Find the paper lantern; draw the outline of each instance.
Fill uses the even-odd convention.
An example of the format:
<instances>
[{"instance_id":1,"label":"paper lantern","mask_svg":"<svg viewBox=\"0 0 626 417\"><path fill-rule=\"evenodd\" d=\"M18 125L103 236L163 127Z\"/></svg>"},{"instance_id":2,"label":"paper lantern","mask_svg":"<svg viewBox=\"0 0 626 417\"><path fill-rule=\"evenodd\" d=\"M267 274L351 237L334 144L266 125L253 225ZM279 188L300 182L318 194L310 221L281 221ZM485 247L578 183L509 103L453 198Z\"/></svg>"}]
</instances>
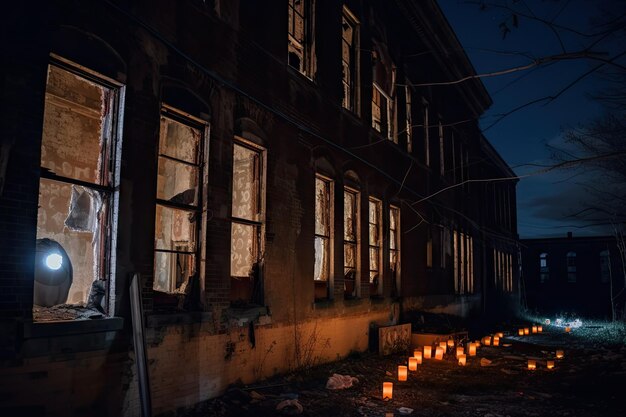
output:
<instances>
[{"instance_id":1,"label":"paper lantern","mask_svg":"<svg viewBox=\"0 0 626 417\"><path fill-rule=\"evenodd\" d=\"M422 364L422 360L423 356L421 351L415 351L414 354L415 360L416 358L416 362L419 366L419 364Z\"/></svg>"},{"instance_id":2,"label":"paper lantern","mask_svg":"<svg viewBox=\"0 0 626 417\"><path fill-rule=\"evenodd\" d=\"M413 357L417 357L419 352L420 356L422 351L420 348L416 348L418 349L414 349L414 352Z\"/></svg>"},{"instance_id":3,"label":"paper lantern","mask_svg":"<svg viewBox=\"0 0 626 417\"><path fill-rule=\"evenodd\" d=\"M393 383L389 382L383 382L383 400L388 399L392 399L393 387Z\"/></svg>"},{"instance_id":4,"label":"paper lantern","mask_svg":"<svg viewBox=\"0 0 626 417\"><path fill-rule=\"evenodd\" d=\"M499 346L500 337L498 336L494 336L493 339L493 346Z\"/></svg>"},{"instance_id":5,"label":"paper lantern","mask_svg":"<svg viewBox=\"0 0 626 417\"><path fill-rule=\"evenodd\" d=\"M543 330L543 327L540 325L541 326L537 326L537 330L540 334Z\"/></svg>"},{"instance_id":6,"label":"paper lantern","mask_svg":"<svg viewBox=\"0 0 626 417\"><path fill-rule=\"evenodd\" d=\"M562 359L564 356L564 351L562 350L556 350L556 354L555 355L557 359Z\"/></svg>"},{"instance_id":7,"label":"paper lantern","mask_svg":"<svg viewBox=\"0 0 626 417\"><path fill-rule=\"evenodd\" d=\"M407 366L400 365L399 367L398 365L398 381L406 381L407 379L408 372L407 371Z\"/></svg>"},{"instance_id":8,"label":"paper lantern","mask_svg":"<svg viewBox=\"0 0 626 417\"><path fill-rule=\"evenodd\" d=\"M440 346L436 348L435 357L436 360L441 360L443 359L444 349Z\"/></svg>"},{"instance_id":9,"label":"paper lantern","mask_svg":"<svg viewBox=\"0 0 626 417\"><path fill-rule=\"evenodd\" d=\"M447 342L448 349L449 348L453 348L455 345L455 343L453 339L449 339Z\"/></svg>"},{"instance_id":10,"label":"paper lantern","mask_svg":"<svg viewBox=\"0 0 626 417\"><path fill-rule=\"evenodd\" d=\"M571 328L572 327L569 326L565 327L565 331L566 333L570 333L571 332Z\"/></svg>"},{"instance_id":11,"label":"paper lantern","mask_svg":"<svg viewBox=\"0 0 626 417\"><path fill-rule=\"evenodd\" d=\"M518 334L519 336L523 336L524 334L524 329L520 328L519 330L518 328Z\"/></svg>"},{"instance_id":12,"label":"paper lantern","mask_svg":"<svg viewBox=\"0 0 626 417\"><path fill-rule=\"evenodd\" d=\"M503 332L499 332L495 334L500 338L503 338L504 336Z\"/></svg>"},{"instance_id":13,"label":"paper lantern","mask_svg":"<svg viewBox=\"0 0 626 417\"><path fill-rule=\"evenodd\" d=\"M424 346L423 357L425 359L430 359L432 355L432 346Z\"/></svg>"},{"instance_id":14,"label":"paper lantern","mask_svg":"<svg viewBox=\"0 0 626 417\"><path fill-rule=\"evenodd\" d=\"M444 342L439 342L439 347L440 347L443 349L444 353L447 348L447 342L443 341Z\"/></svg>"},{"instance_id":15,"label":"paper lantern","mask_svg":"<svg viewBox=\"0 0 626 417\"><path fill-rule=\"evenodd\" d=\"M476 344L472 343L470 343L469 342L468 347L469 356L476 356L476 352L477 348Z\"/></svg>"},{"instance_id":16,"label":"paper lantern","mask_svg":"<svg viewBox=\"0 0 626 417\"><path fill-rule=\"evenodd\" d=\"M547 363L547 369L549 369L549 370L554 368L555 364L555 362L551 360L548 360Z\"/></svg>"},{"instance_id":17,"label":"paper lantern","mask_svg":"<svg viewBox=\"0 0 626 417\"><path fill-rule=\"evenodd\" d=\"M465 366L466 364L466 355L464 354L460 354L458 358L458 364L461 366Z\"/></svg>"},{"instance_id":18,"label":"paper lantern","mask_svg":"<svg viewBox=\"0 0 626 417\"><path fill-rule=\"evenodd\" d=\"M408 369L411 371L416 371L418 363L417 362L417 358L415 357L410 357L408 360Z\"/></svg>"},{"instance_id":19,"label":"paper lantern","mask_svg":"<svg viewBox=\"0 0 626 417\"><path fill-rule=\"evenodd\" d=\"M533 334L534 333L537 333L538 331L538 330L537 326L532 326L531 330Z\"/></svg>"},{"instance_id":20,"label":"paper lantern","mask_svg":"<svg viewBox=\"0 0 626 417\"><path fill-rule=\"evenodd\" d=\"M524 330L524 335L528 335L530 334L530 330L531 329L527 328L522 329Z\"/></svg>"},{"instance_id":21,"label":"paper lantern","mask_svg":"<svg viewBox=\"0 0 626 417\"><path fill-rule=\"evenodd\" d=\"M534 360L528 360L528 369L533 371L536 370L536 361Z\"/></svg>"},{"instance_id":22,"label":"paper lantern","mask_svg":"<svg viewBox=\"0 0 626 417\"><path fill-rule=\"evenodd\" d=\"M457 359L460 355L464 354L464 348L462 346L458 346L456 349L456 355Z\"/></svg>"},{"instance_id":23,"label":"paper lantern","mask_svg":"<svg viewBox=\"0 0 626 417\"><path fill-rule=\"evenodd\" d=\"M482 344L484 344L486 346L490 346L491 344L491 336L484 336L482 340Z\"/></svg>"}]
</instances>

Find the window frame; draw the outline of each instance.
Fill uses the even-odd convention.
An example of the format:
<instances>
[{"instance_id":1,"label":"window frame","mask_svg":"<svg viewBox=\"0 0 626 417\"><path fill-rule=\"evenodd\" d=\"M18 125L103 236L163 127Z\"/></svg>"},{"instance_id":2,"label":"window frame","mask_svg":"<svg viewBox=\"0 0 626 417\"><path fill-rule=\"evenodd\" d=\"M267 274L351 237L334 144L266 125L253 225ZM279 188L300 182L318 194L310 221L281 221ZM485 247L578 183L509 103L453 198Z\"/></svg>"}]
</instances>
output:
<instances>
[{"instance_id":1,"label":"window frame","mask_svg":"<svg viewBox=\"0 0 626 417\"><path fill-rule=\"evenodd\" d=\"M413 149L413 138L412 103L412 95L413 93L410 81L407 80L405 87L405 111L406 133L406 140L407 152L412 155Z\"/></svg>"},{"instance_id":2,"label":"window frame","mask_svg":"<svg viewBox=\"0 0 626 417\"><path fill-rule=\"evenodd\" d=\"M352 187L344 186L344 191L343 195L344 199L344 217L343 252L344 253L343 266L344 280L345 280L350 268L354 271L354 289L349 295L346 288L344 295L347 298L355 298L360 296L360 269L361 271L360 251L360 191ZM352 195L354 202L352 213L354 233L354 240L347 240L346 237L347 232L345 219L346 203L346 194ZM350 266L346 265L346 259L345 254L347 245L352 245L354 248L354 266ZM344 281L344 288L346 286Z\"/></svg>"},{"instance_id":3,"label":"window frame","mask_svg":"<svg viewBox=\"0 0 626 417\"><path fill-rule=\"evenodd\" d=\"M313 49L314 35L314 16L315 0L299 0L303 2L303 13L301 14L297 11L294 4L296 0L288 0L287 9L288 14L287 47L287 65L306 77L312 80L314 73L313 65L314 53ZM295 51L299 52L300 58L300 67L296 67L292 65L289 58L291 46ZM303 39L299 40L295 35L296 22L295 15L302 19L303 33ZM292 25L288 25L291 19Z\"/></svg>"},{"instance_id":4,"label":"window frame","mask_svg":"<svg viewBox=\"0 0 626 417\"><path fill-rule=\"evenodd\" d=\"M321 181L325 184L327 197L326 206L328 222L327 227L327 235L321 235L317 233L316 227L314 227L314 262L313 283L326 282L326 297L315 297L316 302L318 300L330 299L332 295L330 291L334 269L333 268L333 256L334 238L333 234L334 226L334 180L331 178L320 173L315 173L314 208L314 215L316 219L318 215L317 210L317 181ZM317 238L326 240L327 244L325 246L327 252L325 255L327 259L327 269L325 278L317 279L315 272L316 244Z\"/></svg>"},{"instance_id":5,"label":"window frame","mask_svg":"<svg viewBox=\"0 0 626 417\"><path fill-rule=\"evenodd\" d=\"M549 256L547 252L542 252L539 256L539 260L540 284L542 284L548 281L549 279L549 271L548 256Z\"/></svg>"},{"instance_id":6,"label":"window frame","mask_svg":"<svg viewBox=\"0 0 626 417\"><path fill-rule=\"evenodd\" d=\"M383 291L383 256L382 219L382 200L381 200L371 196L368 199L368 260L369 276L368 280L370 284L370 289L374 288L376 292L370 291L370 297L383 297ZM372 264L370 261L372 258L371 254L372 250L376 250L376 256L378 263L378 269L372 269ZM377 223L371 223L371 215L372 205L377 208L375 218ZM373 241L371 234L372 226L375 226L378 236ZM378 274L378 283L376 284L375 276L371 276L373 272Z\"/></svg>"},{"instance_id":7,"label":"window frame","mask_svg":"<svg viewBox=\"0 0 626 417\"><path fill-rule=\"evenodd\" d=\"M573 251L571 251L566 254L567 277L567 283L577 283L577 273L576 258L577 254Z\"/></svg>"},{"instance_id":8,"label":"window frame","mask_svg":"<svg viewBox=\"0 0 626 417\"><path fill-rule=\"evenodd\" d=\"M116 268L115 255L117 247L117 235L119 212L119 192L124 119L125 85L96 71L55 54L51 53L48 60L47 75L52 66L95 84L109 91L111 106L109 114L110 120L108 143L101 147L100 157L107 157L107 161L101 164L104 168L103 178L99 179L101 183L94 183L60 175L41 165L40 159L39 182L38 188L40 191L42 179L72 186L77 185L98 191L103 197L102 208L106 211L103 218L99 239L104 242L99 252L99 275L104 277L105 284L104 307L105 313L108 317L115 315L115 288ZM43 137L44 133L42 120L42 134L40 144L40 149L44 144ZM45 95L48 89L48 75L46 81ZM47 104L44 104L44 115L46 109Z\"/></svg>"},{"instance_id":9,"label":"window frame","mask_svg":"<svg viewBox=\"0 0 626 417\"><path fill-rule=\"evenodd\" d=\"M401 288L401 213L400 207L390 204L389 209L389 267L391 275L395 280L394 284L395 284L397 293L399 296ZM396 229L392 229L392 218L395 218ZM395 236L395 250L391 244L393 240L391 236ZM395 268L393 268L394 263L392 258L395 253ZM393 230L396 233L392 233Z\"/></svg>"},{"instance_id":10,"label":"window frame","mask_svg":"<svg viewBox=\"0 0 626 417\"><path fill-rule=\"evenodd\" d=\"M360 22L347 6L343 4L342 13L342 29L344 24L349 24L352 28L352 43L349 45L344 37L344 31L342 30L342 53L341 57L342 65L342 81L343 89L342 106L346 109L351 111L358 115L360 114L359 108L360 90ZM348 47L350 62L346 63L344 59L343 48ZM346 81L345 72L347 66L350 75Z\"/></svg>"}]
</instances>

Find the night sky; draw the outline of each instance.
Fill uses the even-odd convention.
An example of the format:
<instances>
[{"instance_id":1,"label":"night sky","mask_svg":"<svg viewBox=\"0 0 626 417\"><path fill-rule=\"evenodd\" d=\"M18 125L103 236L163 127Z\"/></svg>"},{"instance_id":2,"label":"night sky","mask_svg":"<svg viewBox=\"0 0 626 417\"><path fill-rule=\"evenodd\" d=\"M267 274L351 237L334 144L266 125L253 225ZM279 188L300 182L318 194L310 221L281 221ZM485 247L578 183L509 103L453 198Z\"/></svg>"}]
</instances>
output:
<instances>
[{"instance_id":1,"label":"night sky","mask_svg":"<svg viewBox=\"0 0 626 417\"><path fill-rule=\"evenodd\" d=\"M598 63L585 60L559 62L512 74L481 79L495 102L479 121L486 136L517 174L521 175L540 170L540 167L524 164L553 165L548 145L563 146L563 131L602 114L602 106L589 96L607 86L601 75L596 73L580 81L551 103L542 102L513 113L492 126L501 114L537 99L555 94ZM512 24L509 12L489 6L482 10L478 3L464 0L439 0L439 4L479 75L527 64L528 58L513 53L521 52L537 57L563 53L559 39L547 25L519 16L517 29ZM518 227L521 238L565 235L570 230L576 235L609 234L610 230L600 227L587 227L567 216L578 210L588 194L579 184L585 178L573 169L526 177L518 183ZM591 31L595 19L623 14L626 9L626 1L554 0L529 0L525 1L508 2L523 11L548 20L555 19L554 23L583 31ZM563 30L557 29L567 52L581 50L589 42L588 38ZM594 48L613 56L624 47L615 36L610 36ZM508 16L507 25L510 30L504 39L500 25Z\"/></svg>"}]
</instances>

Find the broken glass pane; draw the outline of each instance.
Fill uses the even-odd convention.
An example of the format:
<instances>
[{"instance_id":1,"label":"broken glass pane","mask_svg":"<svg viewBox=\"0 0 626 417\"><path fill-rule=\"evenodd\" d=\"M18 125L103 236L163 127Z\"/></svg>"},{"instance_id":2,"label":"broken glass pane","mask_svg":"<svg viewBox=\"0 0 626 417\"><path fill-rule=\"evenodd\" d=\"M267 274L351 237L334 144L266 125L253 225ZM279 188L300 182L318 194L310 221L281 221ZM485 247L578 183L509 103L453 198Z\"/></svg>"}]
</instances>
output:
<instances>
[{"instance_id":1,"label":"broken glass pane","mask_svg":"<svg viewBox=\"0 0 626 417\"><path fill-rule=\"evenodd\" d=\"M193 164L198 164L198 157L199 145L201 137L201 132L197 129L181 123L166 117L162 117L161 120L159 146L159 153L177 159Z\"/></svg>"},{"instance_id":2,"label":"broken glass pane","mask_svg":"<svg viewBox=\"0 0 626 417\"><path fill-rule=\"evenodd\" d=\"M181 204L190 205L197 205L198 177L198 167L182 163L169 159L163 157L159 157L158 166L157 189L157 198Z\"/></svg>"},{"instance_id":3,"label":"broken glass pane","mask_svg":"<svg viewBox=\"0 0 626 417\"><path fill-rule=\"evenodd\" d=\"M194 212L156 205L155 234L155 249L166 250L195 251L195 221L196 215ZM176 249L183 246L186 249Z\"/></svg>"},{"instance_id":4,"label":"broken glass pane","mask_svg":"<svg viewBox=\"0 0 626 417\"><path fill-rule=\"evenodd\" d=\"M320 280L325 281L328 279L329 271L329 250L328 239L316 236L315 239L315 251L314 274L314 280Z\"/></svg>"},{"instance_id":5,"label":"broken glass pane","mask_svg":"<svg viewBox=\"0 0 626 417\"><path fill-rule=\"evenodd\" d=\"M330 232L329 217L329 183L319 178L316 178L315 219L315 234L325 236L329 236Z\"/></svg>"},{"instance_id":6,"label":"broken glass pane","mask_svg":"<svg viewBox=\"0 0 626 417\"><path fill-rule=\"evenodd\" d=\"M356 266L356 244L349 243L345 243L344 246L344 266L347 268L355 268Z\"/></svg>"},{"instance_id":7,"label":"broken glass pane","mask_svg":"<svg viewBox=\"0 0 626 417\"><path fill-rule=\"evenodd\" d=\"M256 225L251 225L233 222L231 232L231 276L240 277L248 277L252 269L253 263L257 261L258 248Z\"/></svg>"},{"instance_id":8,"label":"broken glass pane","mask_svg":"<svg viewBox=\"0 0 626 417\"><path fill-rule=\"evenodd\" d=\"M153 287L156 291L167 292L174 292L180 289L182 284L186 283L189 277L194 274L195 262L194 254L161 252L157 251L155 254L155 259L154 282Z\"/></svg>"},{"instance_id":9,"label":"broken glass pane","mask_svg":"<svg viewBox=\"0 0 626 417\"><path fill-rule=\"evenodd\" d=\"M235 144L234 146L232 208L232 216L249 220L256 221L259 213L259 192L260 188L259 179L259 153L251 149Z\"/></svg>"},{"instance_id":10,"label":"broken glass pane","mask_svg":"<svg viewBox=\"0 0 626 417\"><path fill-rule=\"evenodd\" d=\"M101 155L105 144L102 138L110 136L105 123L110 106L112 95L109 90L70 72L50 65L46 90L41 152L41 166L58 175L91 183L104 184L104 170L107 165Z\"/></svg>"},{"instance_id":11,"label":"broken glass pane","mask_svg":"<svg viewBox=\"0 0 626 417\"><path fill-rule=\"evenodd\" d=\"M356 241L356 195L350 192L344 192L344 240L352 241Z\"/></svg>"}]
</instances>

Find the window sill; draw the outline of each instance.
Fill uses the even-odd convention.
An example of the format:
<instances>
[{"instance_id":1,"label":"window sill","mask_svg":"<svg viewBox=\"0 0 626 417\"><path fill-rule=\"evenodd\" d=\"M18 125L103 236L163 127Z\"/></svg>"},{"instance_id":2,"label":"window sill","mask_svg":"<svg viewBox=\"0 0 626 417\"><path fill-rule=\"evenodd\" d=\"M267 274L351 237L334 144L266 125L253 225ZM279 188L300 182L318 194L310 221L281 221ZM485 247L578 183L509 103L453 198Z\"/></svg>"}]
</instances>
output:
<instances>
[{"instance_id":1,"label":"window sill","mask_svg":"<svg viewBox=\"0 0 626 417\"><path fill-rule=\"evenodd\" d=\"M40 338L81 334L109 332L122 330L124 326L124 319L120 317L107 317L107 318L87 320L77 320L38 322L28 322L24 323L24 338Z\"/></svg>"}]
</instances>

